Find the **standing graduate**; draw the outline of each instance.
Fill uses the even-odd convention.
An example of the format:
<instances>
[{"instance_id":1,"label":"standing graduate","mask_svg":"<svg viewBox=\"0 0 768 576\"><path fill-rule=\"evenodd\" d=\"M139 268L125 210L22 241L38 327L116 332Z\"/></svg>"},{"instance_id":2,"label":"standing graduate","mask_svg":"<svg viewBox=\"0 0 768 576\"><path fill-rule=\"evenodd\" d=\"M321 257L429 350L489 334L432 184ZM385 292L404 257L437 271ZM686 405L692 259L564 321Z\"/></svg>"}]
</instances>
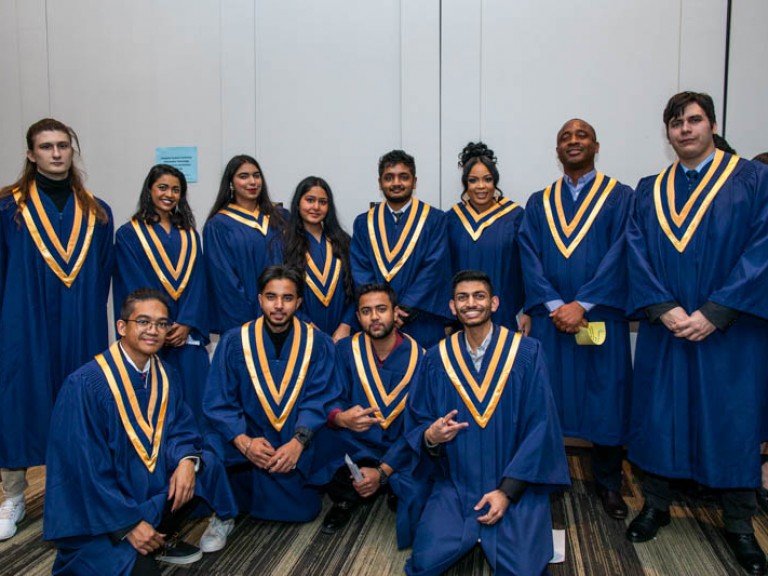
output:
<instances>
[{"instance_id":1,"label":"standing graduate","mask_svg":"<svg viewBox=\"0 0 768 576\"><path fill-rule=\"evenodd\" d=\"M599 146L594 128L582 119L571 119L560 128L556 140L556 151L565 175L529 199L521 228L520 239L526 295L526 311L531 317L530 335L540 340L546 353L551 384L564 434L592 441L592 468L596 491L606 512L615 519L624 519L629 511L621 496L623 449L628 428L631 373L631 360L629 326L624 310L628 296L626 265L625 233L632 197L632 189L595 170L595 159ZM598 345L583 345L574 336L592 321L604 325L605 341Z\"/></svg>"},{"instance_id":2,"label":"standing graduate","mask_svg":"<svg viewBox=\"0 0 768 576\"><path fill-rule=\"evenodd\" d=\"M219 191L203 230L206 266L208 274L211 331L219 334L260 316L257 282L260 273L271 264L280 263L282 259L280 238L287 219L287 212L272 203L265 178L258 162L249 155L236 155L228 162L221 179Z\"/></svg>"},{"instance_id":3,"label":"standing graduate","mask_svg":"<svg viewBox=\"0 0 768 576\"><path fill-rule=\"evenodd\" d=\"M393 150L379 159L379 186L386 200L356 218L353 227L353 236L350 256L353 276L356 286L387 281L396 292L399 304L396 320L397 327L414 338L421 346L428 348L444 337L446 324L450 322L450 313L447 307L451 269L444 213L413 196L417 181L414 157L401 150Z\"/></svg>"},{"instance_id":4,"label":"standing graduate","mask_svg":"<svg viewBox=\"0 0 768 576\"><path fill-rule=\"evenodd\" d=\"M338 363L343 388L341 397L333 405L328 417L328 425L317 434L313 482L326 486L326 491L334 504L323 521L322 532L328 535L336 532L348 522L355 507L378 494L386 493L391 508L398 510L398 544L402 547L409 545L408 506L398 507L399 503L411 496L412 488L402 473L410 463L411 454L404 437L404 411L411 383L417 380L424 351L414 339L396 330L394 319L397 304L395 292L387 284L370 284L359 287L357 302L357 318L363 330L337 343ZM346 453L360 468L362 479L354 482L345 461Z\"/></svg>"},{"instance_id":5,"label":"standing graduate","mask_svg":"<svg viewBox=\"0 0 768 576\"><path fill-rule=\"evenodd\" d=\"M43 538L54 541L58 550L52 574L160 575L156 560L174 564L189 564L201 558L200 549L177 538L186 518L201 499L223 516L231 519L238 512L220 460L204 448L193 417L181 394L178 373L156 355L172 327L167 300L162 292L144 288L128 294L120 309L117 323L118 341L66 378L50 421L57 434L52 434L48 445Z\"/></svg>"},{"instance_id":6,"label":"standing graduate","mask_svg":"<svg viewBox=\"0 0 768 576\"><path fill-rule=\"evenodd\" d=\"M110 208L84 188L82 172L73 163L79 144L76 134L70 127L55 119L43 119L30 126L27 132L26 165L18 181L0 190L0 341L2 345L0 365L0 471L5 499L0 508L0 540L11 538L25 513L26 468L44 464L50 416L57 393L65 377L106 346L108 341L107 304L113 260L113 226Z\"/></svg>"},{"instance_id":7,"label":"standing graduate","mask_svg":"<svg viewBox=\"0 0 768 576\"><path fill-rule=\"evenodd\" d=\"M121 303L130 292L142 287L153 288L166 293L169 298L170 314L173 324L165 337L165 345L159 352L160 357L182 375L185 402L191 407L201 429L205 422L202 412L202 397L210 362L206 346L209 342L207 290L205 268L200 240L195 227L195 220L187 198L187 182L182 172L172 166L160 164L151 168L143 184L137 211L129 222L118 229L116 236L116 256L113 295L116 318Z\"/></svg>"},{"instance_id":8,"label":"standing graduate","mask_svg":"<svg viewBox=\"0 0 768 576\"><path fill-rule=\"evenodd\" d=\"M228 446L229 474L241 511L259 519L294 522L312 521L321 511L321 493L307 482L312 462L312 437L325 422L329 404L339 396L340 386L335 375L336 354L331 338L294 316L300 304L304 287L302 272L288 266L269 266L258 278L259 300L264 316L225 333L216 349L204 399L204 412Z\"/></svg>"},{"instance_id":9,"label":"standing graduate","mask_svg":"<svg viewBox=\"0 0 768 576\"><path fill-rule=\"evenodd\" d=\"M487 273L469 270L454 276L451 308L463 328L428 351L418 380L411 388L408 402L407 441L423 463L434 466L433 485L415 532L412 555L405 566L407 575L437 575L443 573L475 546L481 546L494 574L542 575L553 554L552 530L549 492L569 484L568 471L555 404L550 389L541 345L535 340L492 323L491 315L499 306Z\"/></svg>"},{"instance_id":10,"label":"standing graduate","mask_svg":"<svg viewBox=\"0 0 768 576\"><path fill-rule=\"evenodd\" d=\"M297 316L329 335L336 342L350 334L354 318L354 289L349 260L350 238L338 221L332 189L324 179L314 176L310 176L301 181L297 187L291 203L290 215L284 238L284 263L305 272L306 289Z\"/></svg>"},{"instance_id":11,"label":"standing graduate","mask_svg":"<svg viewBox=\"0 0 768 576\"><path fill-rule=\"evenodd\" d=\"M631 311L645 314L639 328L635 358L629 458L645 471L643 483L644 507L626 530L629 541L644 543L670 522L669 507L673 497L669 478L686 478L721 491L726 540L739 563L751 574L764 574L767 560L754 535L752 517L756 512L755 490L761 483L759 446L766 429L765 407L768 366L763 360L768 344L768 174L762 166L715 148L713 137L717 129L713 99L705 93L683 92L671 97L662 115L668 139L678 159L658 175L642 179L638 185L634 210L628 229Z\"/></svg>"},{"instance_id":12,"label":"standing graduate","mask_svg":"<svg viewBox=\"0 0 768 576\"><path fill-rule=\"evenodd\" d=\"M459 156L459 166L462 170L462 201L453 206L447 213L447 236L449 241L452 270L454 274L466 269L478 269L487 273L498 290L499 308L493 316L493 321L513 331L518 330L517 315L523 305L524 296L518 239L518 231L523 218L523 209L516 203L504 197L498 185L500 179L495 153L482 142L474 143L470 141ZM520 328L528 329L529 321L526 317Z\"/></svg>"}]
</instances>

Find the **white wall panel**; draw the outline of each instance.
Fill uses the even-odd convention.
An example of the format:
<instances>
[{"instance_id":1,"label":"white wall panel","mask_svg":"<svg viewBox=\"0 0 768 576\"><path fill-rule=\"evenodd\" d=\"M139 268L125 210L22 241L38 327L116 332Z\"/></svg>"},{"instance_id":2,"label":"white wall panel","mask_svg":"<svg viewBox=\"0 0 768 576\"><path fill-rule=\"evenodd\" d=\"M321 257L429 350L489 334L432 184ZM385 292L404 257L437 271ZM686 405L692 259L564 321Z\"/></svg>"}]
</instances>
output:
<instances>
[{"instance_id":1,"label":"white wall panel","mask_svg":"<svg viewBox=\"0 0 768 576\"><path fill-rule=\"evenodd\" d=\"M766 73L766 61L768 61L768 35L766 29L768 22L768 3L764 0L738 0L733 3L728 98L728 113L726 125L726 136L729 142L742 156L750 158L759 153L768 151L768 73Z\"/></svg>"},{"instance_id":2,"label":"white wall panel","mask_svg":"<svg viewBox=\"0 0 768 576\"><path fill-rule=\"evenodd\" d=\"M439 0L402 0L401 5L401 121L402 147L416 158L418 179L417 194L424 201L439 206L441 201L440 170L440 5Z\"/></svg>"},{"instance_id":3,"label":"white wall panel","mask_svg":"<svg viewBox=\"0 0 768 576\"><path fill-rule=\"evenodd\" d=\"M202 220L211 202L207 196L215 189L220 170L221 138L219 0L177 0L120 2L116 0L69 0L48 3L51 113L74 127L80 134L89 188L112 205L117 225L123 224L134 211L143 179L155 159L155 146L199 146L198 184L190 187L190 201L198 219Z\"/></svg>"},{"instance_id":4,"label":"white wall panel","mask_svg":"<svg viewBox=\"0 0 768 576\"><path fill-rule=\"evenodd\" d=\"M639 2L615 2L611 0L523 0L513 3L502 0L466 0L443 3L443 188L460 191L459 173L453 160L467 140L481 138L498 153L502 187L508 196L523 203L531 193L557 178L561 169L555 154L555 136L561 125L571 117L583 117L596 127L601 145L598 168L634 186L640 177L656 171L672 157L664 135L661 114L668 97L680 89L708 90L718 100L722 92L724 31L723 0L707 0L709 10L693 11L686 0L684 11L680 1L654 0Z\"/></svg>"},{"instance_id":5,"label":"white wall panel","mask_svg":"<svg viewBox=\"0 0 768 576\"><path fill-rule=\"evenodd\" d=\"M255 155L256 141L256 95L255 28L254 24L255 12L254 0L228 0L220 2L221 16L221 107L222 129L222 156L220 160L220 173L232 156L244 153Z\"/></svg>"},{"instance_id":6,"label":"white wall panel","mask_svg":"<svg viewBox=\"0 0 768 576\"><path fill-rule=\"evenodd\" d=\"M200 156L200 183L191 187L191 201L201 221L214 198L223 165L232 154L249 151L260 159L276 199L288 202L299 179L312 173L326 177L336 191L345 225L379 195L376 180L377 158L387 150L402 146L417 157L420 197L446 208L456 201L460 189L457 153L468 140L484 139L498 153L504 191L519 202L560 174L554 151L555 132L566 118L580 115L595 124L603 148L597 166L631 184L672 159L660 118L666 99L678 89L708 90L721 107L726 0L516 0L360 0L283 0L135 0L0 0L0 64L8 88L0 96L3 138L0 172L7 183L21 167L24 128L39 117L52 113L80 131L90 188L113 204L119 224L132 212L143 176L153 162L155 146L198 145ZM766 76L754 73L755 61L764 61L766 4L761 0L735 2L729 137L740 151L764 149Z\"/></svg>"},{"instance_id":7,"label":"white wall panel","mask_svg":"<svg viewBox=\"0 0 768 576\"><path fill-rule=\"evenodd\" d=\"M0 174L2 185L12 183L19 174L24 162L25 134L29 124L49 114L48 68L45 5L45 0L1 0L0 5L0 76L3 82L3 88L0 92L0 128L3 136L0 140Z\"/></svg>"},{"instance_id":8,"label":"white wall panel","mask_svg":"<svg viewBox=\"0 0 768 576\"><path fill-rule=\"evenodd\" d=\"M403 27L400 0L349 2L341 0L314 2L291 0L279 2L264 0L256 4L256 151L275 198L289 203L296 185L303 177L312 174L326 178L338 196L344 224L350 229L354 216L380 197L377 185L377 159L386 151L404 146L403 107L404 84L423 74L427 84L437 64L437 46L427 47L427 57L404 52ZM409 42L407 50L418 53L421 45ZM437 93L437 84L423 90L434 97ZM430 14L416 11L414 19L429 18ZM423 141L411 135L410 140L423 146ZM408 75L403 74L403 62L408 62Z\"/></svg>"}]
</instances>

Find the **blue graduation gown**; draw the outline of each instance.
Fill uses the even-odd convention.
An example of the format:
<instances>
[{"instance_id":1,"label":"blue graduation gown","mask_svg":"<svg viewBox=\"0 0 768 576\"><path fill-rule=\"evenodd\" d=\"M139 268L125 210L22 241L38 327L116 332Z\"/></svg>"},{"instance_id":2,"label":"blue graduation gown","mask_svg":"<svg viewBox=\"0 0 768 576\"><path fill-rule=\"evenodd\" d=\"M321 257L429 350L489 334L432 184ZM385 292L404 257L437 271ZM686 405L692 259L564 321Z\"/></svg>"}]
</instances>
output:
<instances>
[{"instance_id":1,"label":"blue graduation gown","mask_svg":"<svg viewBox=\"0 0 768 576\"><path fill-rule=\"evenodd\" d=\"M428 348L436 343L445 335L444 326L452 317L449 309L451 272L444 212L414 198L410 207L396 225L384 202L357 217L354 223L350 257L353 276L356 286L376 282L388 282L397 293L399 304L411 307L419 311L417 319L403 327L403 331L415 338L422 347Z\"/></svg>"},{"instance_id":2,"label":"blue graduation gown","mask_svg":"<svg viewBox=\"0 0 768 576\"><path fill-rule=\"evenodd\" d=\"M318 242L311 233L306 233L309 249L308 256L312 261L312 265L308 262L306 268L306 283L301 307L297 313L301 320L314 324L318 329L331 336L341 323L345 323L353 326L355 322L354 302L347 298L344 288L344 273L341 260L333 256L324 233Z\"/></svg>"},{"instance_id":3,"label":"blue graduation gown","mask_svg":"<svg viewBox=\"0 0 768 576\"><path fill-rule=\"evenodd\" d=\"M717 152L710 168L717 164L711 180L678 227L669 211L667 170L659 183L659 203L666 226L661 225L654 198L655 176L639 181L634 210L628 229L629 265L631 293L630 312L641 312L650 305L675 301L690 315L708 301L737 310L741 317L725 332L716 331L699 343L677 338L661 324L640 323L636 349L629 451L629 458L645 470L668 477L689 478L715 488L752 488L761 485L759 444L765 437L765 392L768 370L763 359L768 343L768 171L754 163ZM676 211L682 213L687 196L687 179L679 165L673 172ZM701 206L724 171L733 169L707 208ZM691 220L702 210L698 227ZM686 246L684 234L687 229L691 235Z\"/></svg>"},{"instance_id":4,"label":"blue graduation gown","mask_svg":"<svg viewBox=\"0 0 768 576\"><path fill-rule=\"evenodd\" d=\"M517 330L517 321L516 316L523 306L524 293L518 241L518 230L523 218L523 208L505 197L485 212L478 214L468 202L462 202L455 205L447 214L447 228L453 274L466 269L482 270L488 274L500 301L499 309L493 316L493 321L512 330Z\"/></svg>"},{"instance_id":5,"label":"blue graduation gown","mask_svg":"<svg viewBox=\"0 0 768 576\"><path fill-rule=\"evenodd\" d=\"M598 173L595 179L586 185L575 203L565 183L560 179L546 190L538 192L529 199L521 228L520 239L526 298L525 309L532 316L531 336L540 340L546 352L550 380L564 434L606 445L621 445L625 440L628 426L631 379L631 358L629 328L624 312L628 292L626 266L625 230L632 198L632 189ZM596 304L584 317L590 322L600 321L606 324L606 340L602 346L581 346L576 344L574 335L557 331L544 303L559 299L567 303L575 300ZM562 205L562 219L558 213L558 194Z\"/></svg>"},{"instance_id":6,"label":"blue graduation gown","mask_svg":"<svg viewBox=\"0 0 768 576\"><path fill-rule=\"evenodd\" d=\"M97 360L93 360L69 376L63 386L50 422L56 433L50 437L47 462L43 537L56 543L58 550L52 574L129 575L138 553L125 538L114 546L108 535L134 526L143 520L157 528L167 500L170 479L182 457L202 454L202 466L196 477L195 495L200 496L223 518L233 518L237 512L236 503L227 482L224 467L212 453L205 452L192 415L176 385L178 374L156 356L145 386L138 372L126 362L116 344L102 355L113 374L118 388L123 385L112 352L122 359L142 417L154 428L150 437L146 435L131 408L129 399L124 390L120 393L123 409L117 403L104 372ZM146 418L151 396L153 374L157 376L158 390L152 416ZM130 439L125 424L126 420L136 434L138 447ZM163 401L163 370L167 376L167 399ZM157 442L157 456L152 471L146 462L150 463Z\"/></svg>"},{"instance_id":7,"label":"blue graduation gown","mask_svg":"<svg viewBox=\"0 0 768 576\"><path fill-rule=\"evenodd\" d=\"M409 444L421 459L435 465L434 484L416 529L412 556L406 565L406 573L414 575L436 575L444 572L479 542L494 573L524 575L542 574L553 554L549 492L569 484L569 476L556 409L550 389L541 346L537 341L494 325L494 333L478 374L466 349L463 331L455 334L427 352L419 380L413 385L409 396L406 432ZM488 510L473 510L484 494L497 489L504 477L527 481L529 485L518 502L510 505L499 522L492 526L481 525L476 519ZM459 411L455 421L470 423L451 442L441 445L443 457L430 457L423 445L423 435L429 425L455 408ZM481 401L473 391L467 373L480 386L484 384L485 394ZM492 359L498 346L502 353L495 366ZM449 378L446 363L454 375Z\"/></svg>"},{"instance_id":8,"label":"blue graduation gown","mask_svg":"<svg viewBox=\"0 0 768 576\"><path fill-rule=\"evenodd\" d=\"M295 318L291 334L277 357L272 342L263 326L263 318L225 334L216 348L204 398L204 412L227 446L228 461L230 476L241 511L259 519L295 522L312 521L321 510L321 495L317 489L307 484L313 457L314 443L308 445L299 459L296 469L286 474L272 474L251 464L230 443L243 432L252 438L263 437L276 449L291 440L299 426L315 432L324 425L330 404L340 394L340 385L334 376L336 353L330 337ZM296 358L291 362L291 350L297 337L299 341ZM256 350L263 350L268 376ZM278 391L285 390L281 399L269 389L274 386ZM246 356L244 350L244 340L252 351Z\"/></svg>"},{"instance_id":9,"label":"blue graduation gown","mask_svg":"<svg viewBox=\"0 0 768 576\"><path fill-rule=\"evenodd\" d=\"M393 491L398 497L398 543L400 547L408 546L408 500L412 493L407 471L412 458L404 436L404 411L411 382L417 381L424 350L407 334L378 367L370 339L361 332L337 342L338 372L343 388L341 397L333 404L332 409L346 410L357 405L367 408L378 407L377 417L385 418L385 424L371 427L367 432L355 432L345 429L321 428L314 441L316 447L312 478L312 484L323 485L328 483L339 468L345 467L344 457L347 453L355 463L365 458L384 462L395 469L389 480Z\"/></svg>"},{"instance_id":10,"label":"blue graduation gown","mask_svg":"<svg viewBox=\"0 0 768 576\"><path fill-rule=\"evenodd\" d=\"M67 257L66 252L79 210L73 194L60 214L48 196L35 190L33 194L40 202L27 202L28 215L50 258L47 262L34 240L27 220L21 216L16 220L17 205L13 195L0 200L0 342L2 346L0 357L0 418L2 429L0 436L0 467L7 468L36 466L44 463L50 416L57 393L65 377L105 347L108 343L107 304L113 260L113 226L110 208L99 200L110 220L104 224L94 221L90 229L84 213L73 252ZM46 229L58 240L53 243ZM66 255L60 254L55 242Z\"/></svg>"},{"instance_id":11,"label":"blue graduation gown","mask_svg":"<svg viewBox=\"0 0 768 576\"><path fill-rule=\"evenodd\" d=\"M180 373L184 398L191 409L201 430L206 430L207 423L202 413L202 397L210 364L208 353L205 347L209 341L207 292L205 266L199 236L195 230L188 231L173 228L169 234L159 224L147 225L143 223L129 222L119 228L116 234L115 265L113 288L113 301L115 318L119 318L120 306L127 295L138 288L154 288L166 294L170 305L170 317L173 321L191 327L190 335L199 345L187 343L181 347L165 347L159 352L160 356ZM148 255L135 227L141 231L142 237L152 256ZM180 267L178 262L183 255L185 265ZM168 259L171 269L164 263L163 254Z\"/></svg>"},{"instance_id":12,"label":"blue graduation gown","mask_svg":"<svg viewBox=\"0 0 768 576\"><path fill-rule=\"evenodd\" d=\"M203 234L210 300L210 330L221 334L261 315L261 310L258 301L258 277L267 266L282 263L280 233L269 224L269 218L260 213L252 214L230 203L205 224Z\"/></svg>"}]
</instances>

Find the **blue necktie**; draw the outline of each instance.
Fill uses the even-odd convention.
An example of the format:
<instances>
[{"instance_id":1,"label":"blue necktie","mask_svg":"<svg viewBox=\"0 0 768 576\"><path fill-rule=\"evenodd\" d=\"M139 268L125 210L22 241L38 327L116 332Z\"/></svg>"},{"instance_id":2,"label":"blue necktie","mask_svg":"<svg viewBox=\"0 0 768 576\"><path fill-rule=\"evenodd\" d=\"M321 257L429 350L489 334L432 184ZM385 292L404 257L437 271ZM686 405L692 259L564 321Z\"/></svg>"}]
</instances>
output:
<instances>
[{"instance_id":1,"label":"blue necktie","mask_svg":"<svg viewBox=\"0 0 768 576\"><path fill-rule=\"evenodd\" d=\"M690 170L686 172L686 176L688 180L688 193L692 192L698 184L699 180L699 175L698 171L694 170Z\"/></svg>"}]
</instances>

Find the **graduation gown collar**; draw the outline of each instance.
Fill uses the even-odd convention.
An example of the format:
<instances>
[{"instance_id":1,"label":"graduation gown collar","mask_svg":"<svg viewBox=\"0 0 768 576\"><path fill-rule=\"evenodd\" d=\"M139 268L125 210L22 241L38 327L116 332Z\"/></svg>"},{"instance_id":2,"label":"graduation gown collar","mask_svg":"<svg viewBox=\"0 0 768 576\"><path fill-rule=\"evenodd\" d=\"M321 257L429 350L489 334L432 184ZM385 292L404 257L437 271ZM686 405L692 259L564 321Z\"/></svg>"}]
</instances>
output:
<instances>
[{"instance_id":1,"label":"graduation gown collar","mask_svg":"<svg viewBox=\"0 0 768 576\"><path fill-rule=\"evenodd\" d=\"M169 380L162 363L155 354L151 357L149 375L149 398L146 414L142 413L132 381L118 342L116 342L105 352L97 355L95 359L103 373L116 404L122 426L137 454L150 473L154 472L156 466L165 425L169 391Z\"/></svg>"},{"instance_id":2,"label":"graduation gown collar","mask_svg":"<svg viewBox=\"0 0 768 576\"><path fill-rule=\"evenodd\" d=\"M687 194L687 190L677 189L676 178L679 168L679 160L675 162L657 176L653 188L655 211L659 224L668 239L679 253L684 252L711 204L739 162L740 157L717 150L711 163L698 185L691 193L679 212L677 210L676 198L682 194Z\"/></svg>"},{"instance_id":3,"label":"graduation gown collar","mask_svg":"<svg viewBox=\"0 0 768 576\"><path fill-rule=\"evenodd\" d=\"M383 201L368 211L367 216L367 229L377 266L385 280L389 282L395 277L411 256L422 232L431 207L425 203L413 197L411 206L406 215L406 221L394 247L390 247L387 237L387 220L391 220L387 214L387 205Z\"/></svg>"},{"instance_id":4,"label":"graduation gown collar","mask_svg":"<svg viewBox=\"0 0 768 576\"><path fill-rule=\"evenodd\" d=\"M422 350L415 340L406 334L402 334L403 338L403 344L409 347L407 368L403 377L393 386L391 390L387 391L381 378L371 339L368 335L361 332L354 335L351 342L353 358L357 377L369 402L371 407L376 409L375 416L384 420L380 427L386 430L404 410L407 401L408 387L418 363Z\"/></svg>"},{"instance_id":5,"label":"graduation gown collar","mask_svg":"<svg viewBox=\"0 0 768 576\"><path fill-rule=\"evenodd\" d=\"M53 273L69 288L77 277L88 254L95 228L96 216L92 210L85 214L78 200L73 195L74 209L70 234L68 239L60 239L49 218L34 181L29 188L29 198L24 202L19 188L13 191L14 199L19 207L25 225L40 254ZM69 209L65 209L62 218L67 218ZM61 241L66 240L66 247Z\"/></svg>"},{"instance_id":6,"label":"graduation gown collar","mask_svg":"<svg viewBox=\"0 0 768 576\"><path fill-rule=\"evenodd\" d=\"M173 263L165 247L152 226L140 221L133 219L131 223L143 250L155 274L166 291L174 300L178 300L186 288L195 265L199 249L196 235L193 231L184 229L174 229L179 233L181 240L181 248L175 263Z\"/></svg>"},{"instance_id":7,"label":"graduation gown collar","mask_svg":"<svg viewBox=\"0 0 768 576\"><path fill-rule=\"evenodd\" d=\"M269 216L261 213L258 208L252 212L245 209L232 202L217 212L234 220L258 231L266 237L269 227Z\"/></svg>"},{"instance_id":8,"label":"graduation gown collar","mask_svg":"<svg viewBox=\"0 0 768 576\"><path fill-rule=\"evenodd\" d=\"M493 338L486 352L480 376L482 380L478 383L472 362L465 348L463 330L439 342L439 351L443 366L449 379L477 423L481 428L485 428L493 415L510 376L522 336L521 333L513 333L504 327L495 325Z\"/></svg>"},{"instance_id":9,"label":"graduation gown collar","mask_svg":"<svg viewBox=\"0 0 768 576\"><path fill-rule=\"evenodd\" d=\"M483 212L477 212L469 202L462 202L454 205L452 209L459 219L464 228L473 241L477 241L481 236L485 230L504 216L519 207L519 205L507 198L502 197L491 207Z\"/></svg>"},{"instance_id":10,"label":"graduation gown collar","mask_svg":"<svg viewBox=\"0 0 768 576\"><path fill-rule=\"evenodd\" d=\"M246 323L241 329L241 339L246 367L258 399L267 417L275 430L280 431L290 415L303 387L314 345L314 330L312 326L299 321L294 316L292 332L290 339L290 354L283 374L278 387L274 381L277 375L273 375L270 360L267 356L265 346L270 338L265 334L264 319L262 317L255 321Z\"/></svg>"},{"instance_id":11,"label":"graduation gown collar","mask_svg":"<svg viewBox=\"0 0 768 576\"><path fill-rule=\"evenodd\" d=\"M342 271L342 267L341 260L333 255L332 245L329 239L323 234L320 241L325 246L324 255L324 260L319 262L313 259L312 254L312 250L307 251L306 257L307 263L305 275L306 284L323 306L328 307L333 299ZM315 242L314 238L308 233L309 242ZM318 255L322 250L317 250Z\"/></svg>"},{"instance_id":12,"label":"graduation gown collar","mask_svg":"<svg viewBox=\"0 0 768 576\"><path fill-rule=\"evenodd\" d=\"M607 178L602 172L597 172L593 183L588 191L584 190L581 195L578 209L573 217L568 222L563 206L563 181L562 177L543 191L543 205L548 225L553 239L559 251L565 258L569 258L589 231L611 192L618 182L613 178Z\"/></svg>"}]
</instances>

